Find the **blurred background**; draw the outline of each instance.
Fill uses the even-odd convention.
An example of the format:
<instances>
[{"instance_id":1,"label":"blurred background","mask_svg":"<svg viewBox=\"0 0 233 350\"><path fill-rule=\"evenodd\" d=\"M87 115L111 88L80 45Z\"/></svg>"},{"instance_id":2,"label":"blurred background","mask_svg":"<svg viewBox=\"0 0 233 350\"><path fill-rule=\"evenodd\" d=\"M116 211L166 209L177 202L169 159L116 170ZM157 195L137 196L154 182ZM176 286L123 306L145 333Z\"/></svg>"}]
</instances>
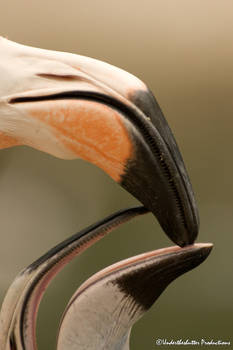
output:
<instances>
[{"instance_id":1,"label":"blurred background","mask_svg":"<svg viewBox=\"0 0 233 350\"><path fill-rule=\"evenodd\" d=\"M233 126L233 2L226 0L165 0L123 1L59 0L22 1L1 0L0 33L10 39L28 45L62 51L67 51L93 57L123 68L142 79L153 91L177 139L194 188L200 211L201 228L198 240L202 242L213 242L215 247L211 255L204 264L173 282L161 296L151 310L134 327L131 338L131 349L156 349L155 339L199 339L230 341L233 347L232 326L233 322L232 273L233 218L232 213L233 199L233 164L232 160L233 144L232 130ZM0 265L0 301L18 272L54 245L97 220L121 208L137 204L135 200L100 170L82 160L64 161L25 147L4 150L0 151L0 220L1 224ZM43 299L39 315L38 331L39 349L48 350L55 349L56 333L60 318L67 302L78 286L93 273L114 262L142 252L172 245L150 213L123 226L90 249L68 266L54 281Z\"/></svg>"}]
</instances>

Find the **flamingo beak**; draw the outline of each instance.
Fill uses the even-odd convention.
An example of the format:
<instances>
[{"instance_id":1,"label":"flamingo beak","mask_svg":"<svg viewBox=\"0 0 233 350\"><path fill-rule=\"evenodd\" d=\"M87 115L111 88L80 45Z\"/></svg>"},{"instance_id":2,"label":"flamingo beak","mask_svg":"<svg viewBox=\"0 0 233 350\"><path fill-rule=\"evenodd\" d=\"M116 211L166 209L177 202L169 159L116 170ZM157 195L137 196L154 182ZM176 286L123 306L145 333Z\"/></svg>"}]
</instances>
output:
<instances>
[{"instance_id":1,"label":"flamingo beak","mask_svg":"<svg viewBox=\"0 0 233 350\"><path fill-rule=\"evenodd\" d=\"M179 150L171 131L153 95L141 81L126 72L102 62L81 56L32 48L17 44L2 38L0 39L1 59L5 63L2 75L4 84L0 88L0 111L1 115L0 128L0 147L25 144L65 159L81 158L91 162L100 167L124 188L134 196L150 211L155 215L163 229L173 242L181 246L192 244L197 236L199 224L198 213L190 182Z\"/></svg>"},{"instance_id":2,"label":"flamingo beak","mask_svg":"<svg viewBox=\"0 0 233 350\"><path fill-rule=\"evenodd\" d=\"M77 291L71 299L63 315L58 337L58 349L71 348L74 343L76 347L84 348L113 349L129 350L129 345L130 331L135 322L142 317L145 313L154 303L170 283L178 277L194 268L203 262L209 254L212 248L212 244L205 244L201 243L186 247L182 249L176 246L157 250L139 255L119 262L99 272L87 280Z\"/></svg>"}]
</instances>

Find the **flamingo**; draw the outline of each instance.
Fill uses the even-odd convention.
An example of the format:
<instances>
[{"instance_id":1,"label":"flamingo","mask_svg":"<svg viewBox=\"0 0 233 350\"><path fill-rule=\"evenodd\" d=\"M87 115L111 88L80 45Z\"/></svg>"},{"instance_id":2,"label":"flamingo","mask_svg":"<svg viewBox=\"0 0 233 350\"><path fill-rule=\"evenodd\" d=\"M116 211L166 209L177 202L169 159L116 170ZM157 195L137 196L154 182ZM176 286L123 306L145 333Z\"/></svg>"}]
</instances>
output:
<instances>
[{"instance_id":1,"label":"flamingo","mask_svg":"<svg viewBox=\"0 0 233 350\"><path fill-rule=\"evenodd\" d=\"M0 71L1 75L0 92L0 148L26 145L64 159L83 158L99 167L141 202L143 206L120 211L73 236L52 249L21 272L10 286L3 303L0 315L0 350L36 350L36 321L39 304L45 290L52 279L68 262L119 225L132 218L149 212L153 213L168 236L177 246L150 252L120 262L101 271L84 283L78 290L69 303L63 317L58 338L57 348L61 350L70 349L105 349L124 350L129 349L129 336L131 327L154 302L172 280L198 265L207 257L212 247L212 244L193 244L197 236L199 225L198 212L189 178L176 142L158 104L153 95L143 82L127 72L103 62L74 54L50 51L25 46L0 37Z\"/></svg>"}]
</instances>

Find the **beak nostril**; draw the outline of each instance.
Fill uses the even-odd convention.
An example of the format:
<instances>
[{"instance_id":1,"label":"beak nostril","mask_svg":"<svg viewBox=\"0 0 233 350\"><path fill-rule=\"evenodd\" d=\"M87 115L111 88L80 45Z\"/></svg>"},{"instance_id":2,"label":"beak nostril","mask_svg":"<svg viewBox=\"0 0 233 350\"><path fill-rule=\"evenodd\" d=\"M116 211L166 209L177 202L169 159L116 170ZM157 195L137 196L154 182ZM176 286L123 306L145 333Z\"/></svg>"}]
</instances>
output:
<instances>
[{"instance_id":1,"label":"beak nostril","mask_svg":"<svg viewBox=\"0 0 233 350\"><path fill-rule=\"evenodd\" d=\"M77 75L67 74L43 73L37 73L36 75L43 78L48 79L60 81L62 82L63 81L89 81L83 77Z\"/></svg>"}]
</instances>

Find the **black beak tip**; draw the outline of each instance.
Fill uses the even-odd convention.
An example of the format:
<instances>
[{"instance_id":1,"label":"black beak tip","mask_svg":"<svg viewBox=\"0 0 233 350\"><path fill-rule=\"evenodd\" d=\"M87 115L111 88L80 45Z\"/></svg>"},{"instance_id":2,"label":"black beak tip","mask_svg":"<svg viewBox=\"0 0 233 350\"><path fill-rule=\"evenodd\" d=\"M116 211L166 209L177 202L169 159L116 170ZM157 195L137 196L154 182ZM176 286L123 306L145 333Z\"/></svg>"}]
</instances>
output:
<instances>
[{"instance_id":1,"label":"black beak tip","mask_svg":"<svg viewBox=\"0 0 233 350\"><path fill-rule=\"evenodd\" d=\"M190 245L192 245L195 241L197 237L198 233L198 230L194 231L185 231L185 233L182 232L181 234L176 234L175 238L170 236L170 237L178 246L183 247Z\"/></svg>"},{"instance_id":2,"label":"black beak tip","mask_svg":"<svg viewBox=\"0 0 233 350\"><path fill-rule=\"evenodd\" d=\"M172 236L169 235L168 237L177 245L182 248L186 247L187 246L192 245L194 242L193 238L191 241L190 238L180 238L182 237L177 238L177 239Z\"/></svg>"},{"instance_id":3,"label":"black beak tip","mask_svg":"<svg viewBox=\"0 0 233 350\"><path fill-rule=\"evenodd\" d=\"M162 211L154 213L155 216L159 221L162 228L168 237L177 245L181 247L186 247L184 246L192 245L195 241L198 235L199 227L199 221L198 214L194 217L191 215L187 218L185 223L180 216L177 216L177 211L170 209L169 215L165 216Z\"/></svg>"},{"instance_id":4,"label":"black beak tip","mask_svg":"<svg viewBox=\"0 0 233 350\"><path fill-rule=\"evenodd\" d=\"M122 276L117 282L121 290L123 290L127 295L131 295L137 304L141 306L145 311L149 309L169 284L178 277L195 268L203 262L204 262L210 253L214 245L210 243L196 243L198 244L191 245L184 248L174 247L164 248L162 254L156 254L141 261L141 265L136 267L136 264L133 270L129 273Z\"/></svg>"},{"instance_id":5,"label":"black beak tip","mask_svg":"<svg viewBox=\"0 0 233 350\"><path fill-rule=\"evenodd\" d=\"M198 235L199 225L199 218L198 211L191 184L181 155L178 146L165 118L155 98L149 90L136 90L130 93L129 99L142 113L142 115L136 115L136 111L132 120L134 128L128 128L134 151L132 158L128 160L126 168L121 180L121 185L143 203L155 216L168 237L176 244L182 247L193 244Z\"/></svg>"}]
</instances>

